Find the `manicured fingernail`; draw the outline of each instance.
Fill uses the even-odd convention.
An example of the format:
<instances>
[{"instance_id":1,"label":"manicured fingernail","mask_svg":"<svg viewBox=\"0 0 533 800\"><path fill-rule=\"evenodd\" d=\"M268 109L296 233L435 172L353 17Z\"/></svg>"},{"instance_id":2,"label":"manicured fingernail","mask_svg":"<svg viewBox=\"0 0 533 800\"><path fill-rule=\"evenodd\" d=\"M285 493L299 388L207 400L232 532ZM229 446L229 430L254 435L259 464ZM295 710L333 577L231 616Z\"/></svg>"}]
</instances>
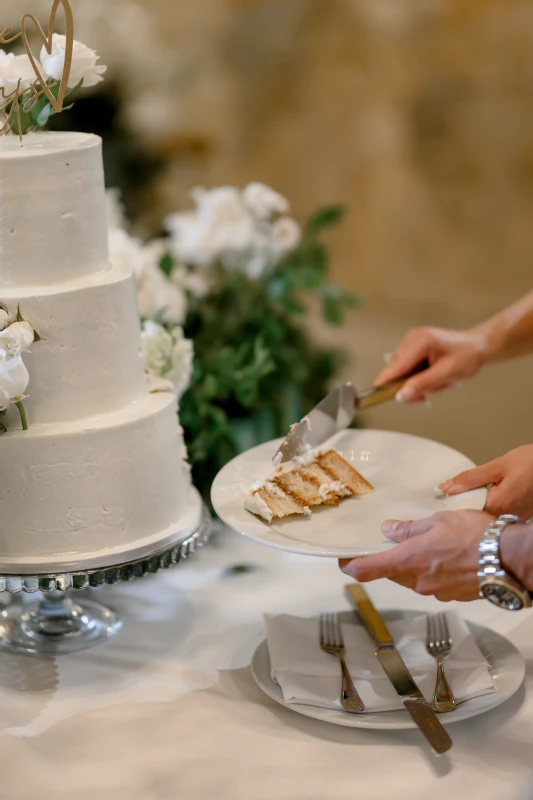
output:
<instances>
[{"instance_id":1,"label":"manicured fingernail","mask_svg":"<svg viewBox=\"0 0 533 800\"><path fill-rule=\"evenodd\" d=\"M349 562L348 564L344 565L341 569L342 572L347 575L351 577L355 577L353 573L354 569L353 562Z\"/></svg>"},{"instance_id":2,"label":"manicured fingernail","mask_svg":"<svg viewBox=\"0 0 533 800\"><path fill-rule=\"evenodd\" d=\"M381 531L386 535L394 533L398 528L400 523L394 520L387 520L382 523Z\"/></svg>"},{"instance_id":3,"label":"manicured fingernail","mask_svg":"<svg viewBox=\"0 0 533 800\"><path fill-rule=\"evenodd\" d=\"M409 402L414 399L415 395L414 391L408 387L405 387L399 391L395 396L396 402L401 403L405 403Z\"/></svg>"},{"instance_id":4,"label":"manicured fingernail","mask_svg":"<svg viewBox=\"0 0 533 800\"><path fill-rule=\"evenodd\" d=\"M447 480L440 484L439 484L437 488L441 491L444 492L450 491L448 490L452 488L454 482L452 479L448 480Z\"/></svg>"}]
</instances>

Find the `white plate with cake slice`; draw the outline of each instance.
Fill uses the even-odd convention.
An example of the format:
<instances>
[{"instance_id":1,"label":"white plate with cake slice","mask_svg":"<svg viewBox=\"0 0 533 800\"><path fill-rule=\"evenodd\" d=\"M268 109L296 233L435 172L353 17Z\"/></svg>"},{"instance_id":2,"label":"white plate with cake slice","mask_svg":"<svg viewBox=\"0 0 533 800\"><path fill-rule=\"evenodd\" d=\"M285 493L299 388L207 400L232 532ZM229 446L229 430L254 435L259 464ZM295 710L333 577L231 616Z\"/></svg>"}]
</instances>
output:
<instances>
[{"instance_id":1,"label":"white plate with cake slice","mask_svg":"<svg viewBox=\"0 0 533 800\"><path fill-rule=\"evenodd\" d=\"M283 440L275 440L256 447L236 457L221 470L213 483L211 498L216 513L231 528L259 543L286 551L323 557L352 558L379 552L393 545L381 535L381 523L386 519L419 519L443 510L484 509L488 490L483 488L452 497L445 496L435 488L441 482L475 466L471 460L452 448L431 440L403 433L365 429L340 431L326 443L320 452L325 454L333 450L349 465L341 480L335 480L335 461L312 462L314 474L302 482L300 471L310 465L294 465L297 476L280 481L271 460ZM272 515L271 522L263 517L265 501L274 512L287 513L283 518ZM321 501L313 502L309 481L314 481ZM322 468L332 480L322 483L317 476ZM344 481L349 482L355 493L343 491ZM369 483L374 491L365 490L365 483ZM255 509L256 513L248 510L245 505ZM343 470L341 460L336 467ZM352 476L359 474L362 482Z\"/></svg>"}]
</instances>

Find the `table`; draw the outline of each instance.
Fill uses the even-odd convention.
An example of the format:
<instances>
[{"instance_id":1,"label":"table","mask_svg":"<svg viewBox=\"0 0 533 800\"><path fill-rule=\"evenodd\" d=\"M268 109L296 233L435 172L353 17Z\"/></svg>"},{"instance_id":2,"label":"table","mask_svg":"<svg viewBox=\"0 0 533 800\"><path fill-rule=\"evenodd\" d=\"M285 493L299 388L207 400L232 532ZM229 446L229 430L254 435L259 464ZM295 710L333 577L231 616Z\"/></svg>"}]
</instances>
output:
<instances>
[{"instance_id":1,"label":"table","mask_svg":"<svg viewBox=\"0 0 533 800\"><path fill-rule=\"evenodd\" d=\"M94 590L101 600L117 608L124 618L124 630L113 640L92 650L48 660L6 654L0 655L1 798L53 800L108 800L388 800L513 799L533 772L533 612L504 613L483 601L460 606L465 617L487 625L512 639L528 660L526 686L513 699L491 713L451 727L455 746L449 755L437 759L426 749L417 731L380 732L348 729L321 723L285 709L266 698L253 681L249 666L253 652L264 636L263 612L287 612L306 615L349 607L342 591L347 580L334 561L291 555L259 546L230 531L219 528L212 543L186 564L140 581ZM368 586L377 607L436 608L440 604L384 581Z\"/></svg>"}]
</instances>

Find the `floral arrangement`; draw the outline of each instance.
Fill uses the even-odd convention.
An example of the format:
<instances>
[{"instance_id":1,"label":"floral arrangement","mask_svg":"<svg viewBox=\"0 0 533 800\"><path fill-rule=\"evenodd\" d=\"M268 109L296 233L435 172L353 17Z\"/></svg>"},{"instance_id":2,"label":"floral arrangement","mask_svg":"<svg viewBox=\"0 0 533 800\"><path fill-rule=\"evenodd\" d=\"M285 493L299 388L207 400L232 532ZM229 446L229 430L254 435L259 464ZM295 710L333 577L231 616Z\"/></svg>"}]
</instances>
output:
<instances>
[{"instance_id":1,"label":"floral arrangement","mask_svg":"<svg viewBox=\"0 0 533 800\"><path fill-rule=\"evenodd\" d=\"M195 210L169 215L164 222L168 237L144 243L128 234L116 193L109 193L109 242L112 262L128 263L136 275L144 357L152 385L157 389L159 379L172 384L180 399L180 418L185 434L195 483L207 499L214 474L235 454L260 442L286 434L290 425L302 416L325 395L342 359L341 353L316 346L305 323L310 295L320 302L325 320L334 325L342 325L344 308L359 306L360 298L328 282L328 253L320 238L324 229L340 222L344 211L338 206L317 211L303 228L290 216L289 202L264 184L252 183L242 191L234 187L194 190Z\"/></svg>"},{"instance_id":2,"label":"floral arrangement","mask_svg":"<svg viewBox=\"0 0 533 800\"><path fill-rule=\"evenodd\" d=\"M29 351L31 344L42 339L29 323L23 319L19 307L15 320L11 320L6 306L0 303L0 435L8 430L1 420L9 406L13 404L18 408L23 430L27 430L28 426L23 402L26 397L25 393L29 382L29 373L22 359L22 354Z\"/></svg>"},{"instance_id":3,"label":"floral arrangement","mask_svg":"<svg viewBox=\"0 0 533 800\"><path fill-rule=\"evenodd\" d=\"M57 100L65 67L65 60L67 45L67 37L54 32L50 54L44 45L40 53L40 59L36 62L39 78L29 55L25 53L19 55L0 49L0 133L12 133L20 136L29 132L45 127L51 117L57 113L43 86L45 85L53 98ZM73 41L72 46L72 60L67 85L66 98L82 86L89 87L101 82L107 67L97 63L99 58L96 52L78 41Z\"/></svg>"}]
</instances>

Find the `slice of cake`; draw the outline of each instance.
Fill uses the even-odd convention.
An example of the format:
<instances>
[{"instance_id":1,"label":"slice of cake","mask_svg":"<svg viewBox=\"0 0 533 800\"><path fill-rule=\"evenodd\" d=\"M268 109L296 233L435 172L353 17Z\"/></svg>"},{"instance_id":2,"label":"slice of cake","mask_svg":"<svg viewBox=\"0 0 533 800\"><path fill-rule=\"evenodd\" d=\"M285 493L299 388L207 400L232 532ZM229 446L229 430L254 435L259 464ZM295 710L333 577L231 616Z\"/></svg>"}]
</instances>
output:
<instances>
[{"instance_id":1,"label":"slice of cake","mask_svg":"<svg viewBox=\"0 0 533 800\"><path fill-rule=\"evenodd\" d=\"M323 505L338 505L340 500L345 497L365 494L373 491L372 485L349 464L340 454L333 450L323 453L319 453L306 463L292 465L287 468L280 467L272 478L255 486L244 496L244 508L270 522L275 518L282 518L295 514L311 514L312 507Z\"/></svg>"}]
</instances>

